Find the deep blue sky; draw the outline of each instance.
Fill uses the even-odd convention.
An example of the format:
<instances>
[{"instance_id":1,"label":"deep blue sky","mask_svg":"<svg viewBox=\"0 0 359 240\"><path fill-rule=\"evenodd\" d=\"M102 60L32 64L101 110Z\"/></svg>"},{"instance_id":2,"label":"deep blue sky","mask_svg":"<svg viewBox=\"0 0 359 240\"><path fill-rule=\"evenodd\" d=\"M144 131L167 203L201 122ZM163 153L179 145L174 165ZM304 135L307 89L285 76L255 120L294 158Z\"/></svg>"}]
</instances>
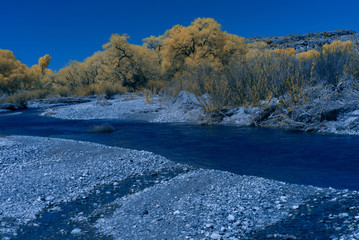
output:
<instances>
[{"instance_id":1,"label":"deep blue sky","mask_svg":"<svg viewBox=\"0 0 359 240\"><path fill-rule=\"evenodd\" d=\"M77 60L81 61L101 49L103 44L107 42L113 33L126 33L131 36L130 43L141 44L142 39L151 35L160 35L177 23L186 26L198 17L211 17L221 24L224 30L247 38L257 36L278 36L290 34L302 34L310 32L328 31L346 28L359 31L359 1L336 1L328 0L324 1L304 0L300 1L225 0L218 1L210 0L169 0L165 1L153 0L142 1L132 0L123 1L107 0L63 0L31 1L3 0L0 5L0 20L1 26L0 49L8 49L13 51L18 59L29 66L36 64L39 57L49 53L53 59L49 68L57 70L65 66L71 60Z\"/></svg>"}]
</instances>

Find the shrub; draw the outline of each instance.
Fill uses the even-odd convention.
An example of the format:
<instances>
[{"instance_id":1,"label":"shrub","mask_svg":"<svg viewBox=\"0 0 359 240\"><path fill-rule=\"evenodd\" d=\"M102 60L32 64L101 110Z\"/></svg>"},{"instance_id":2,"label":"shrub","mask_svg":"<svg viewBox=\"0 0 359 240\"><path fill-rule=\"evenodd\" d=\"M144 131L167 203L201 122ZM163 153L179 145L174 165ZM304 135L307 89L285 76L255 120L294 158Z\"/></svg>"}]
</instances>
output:
<instances>
[{"instance_id":1,"label":"shrub","mask_svg":"<svg viewBox=\"0 0 359 240\"><path fill-rule=\"evenodd\" d=\"M307 50L309 51L302 52L298 54L297 59L300 61L311 61L319 57L320 55L320 54L317 50L311 49L313 50Z\"/></svg>"},{"instance_id":2,"label":"shrub","mask_svg":"<svg viewBox=\"0 0 359 240\"><path fill-rule=\"evenodd\" d=\"M90 128L90 132L97 133L110 133L115 131L113 130L115 130L113 126L107 123L99 125L94 125Z\"/></svg>"},{"instance_id":3,"label":"shrub","mask_svg":"<svg viewBox=\"0 0 359 240\"><path fill-rule=\"evenodd\" d=\"M46 90L38 90L28 91L22 90L24 91L19 91L16 93L10 95L6 98L6 102L20 104L25 104L28 100L37 99L41 99L46 97L50 93Z\"/></svg>"},{"instance_id":4,"label":"shrub","mask_svg":"<svg viewBox=\"0 0 359 240\"><path fill-rule=\"evenodd\" d=\"M103 82L99 84L94 86L96 94L103 94L107 96L107 97L111 97L117 94L122 94L127 92L127 89L119 83L105 82Z\"/></svg>"},{"instance_id":5,"label":"shrub","mask_svg":"<svg viewBox=\"0 0 359 240\"><path fill-rule=\"evenodd\" d=\"M280 54L282 54L290 56L294 58L296 56L297 52L294 48L286 48L282 49L274 49L274 51Z\"/></svg>"},{"instance_id":6,"label":"shrub","mask_svg":"<svg viewBox=\"0 0 359 240\"><path fill-rule=\"evenodd\" d=\"M359 49L358 45L355 45L353 48L353 52L350 60L345 67L344 72L346 74L347 74L351 76L355 79L359 80Z\"/></svg>"},{"instance_id":7,"label":"shrub","mask_svg":"<svg viewBox=\"0 0 359 240\"><path fill-rule=\"evenodd\" d=\"M253 105L257 104L259 100L269 99L273 97L279 97L291 91L291 96L298 95L300 91L305 84L308 77L300 68L300 66L292 55L275 51L259 51L255 56L240 62L227 72L227 78L229 82L231 93L235 100L233 101L242 104L249 104Z\"/></svg>"},{"instance_id":8,"label":"shrub","mask_svg":"<svg viewBox=\"0 0 359 240\"><path fill-rule=\"evenodd\" d=\"M335 86L339 83L340 79L344 72L345 67L351 60L353 56L353 41L342 42L338 40L331 43L332 44L327 44L323 45L321 53L315 66L315 71L319 79L324 81L328 84Z\"/></svg>"}]
</instances>

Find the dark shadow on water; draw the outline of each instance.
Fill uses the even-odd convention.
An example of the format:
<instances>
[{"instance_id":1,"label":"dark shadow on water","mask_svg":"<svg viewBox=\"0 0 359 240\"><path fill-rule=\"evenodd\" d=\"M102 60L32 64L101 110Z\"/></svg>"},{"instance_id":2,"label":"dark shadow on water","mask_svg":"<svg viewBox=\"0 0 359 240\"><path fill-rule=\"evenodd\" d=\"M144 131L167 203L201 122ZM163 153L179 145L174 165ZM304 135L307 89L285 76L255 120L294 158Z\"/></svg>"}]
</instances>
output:
<instances>
[{"instance_id":1,"label":"dark shadow on water","mask_svg":"<svg viewBox=\"0 0 359 240\"><path fill-rule=\"evenodd\" d=\"M196 166L224 170L239 174L252 175L293 183L324 187L345 188L359 190L359 137L347 136L340 136L300 133L281 130L252 128L243 128L232 126L204 126L180 124L154 124L136 121L105 120L78 121L39 117L37 110L28 110L16 115L10 115L0 114L0 135L30 135L63 138L95 142L112 146L151 151L164 156L171 160ZM90 133L88 130L92 125L109 123L116 130L111 133Z\"/></svg>"}]
</instances>

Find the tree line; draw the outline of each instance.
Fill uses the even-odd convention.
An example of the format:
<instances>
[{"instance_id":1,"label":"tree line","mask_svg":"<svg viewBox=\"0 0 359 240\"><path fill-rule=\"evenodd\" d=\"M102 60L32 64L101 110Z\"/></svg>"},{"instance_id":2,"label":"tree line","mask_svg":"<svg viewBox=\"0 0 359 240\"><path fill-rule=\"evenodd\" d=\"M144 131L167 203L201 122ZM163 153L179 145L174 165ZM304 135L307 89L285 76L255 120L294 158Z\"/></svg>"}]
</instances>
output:
<instances>
[{"instance_id":1,"label":"tree line","mask_svg":"<svg viewBox=\"0 0 359 240\"><path fill-rule=\"evenodd\" d=\"M103 45L103 50L96 53L81 62L73 61L56 73L47 68L52 58L48 55L41 57L38 64L30 68L20 62L10 50L0 50L0 92L3 96L3 101L25 101L32 98L41 98L45 96L83 96L97 94L112 96L120 93L141 91L145 90L149 95L164 92L175 96L181 91L186 90L194 93L199 97L206 93L210 94L212 100L206 107L207 111L238 105L255 105L261 100L277 97L287 96L286 100L298 105L303 99L303 90L307 87L319 84L327 84L335 86L347 75L355 79L359 77L359 63L356 43L336 41L308 51L299 53L291 48L271 50L265 42L246 43L244 38L223 31L221 25L211 18L197 18L188 26L177 25L168 30L162 35L145 38L142 45L129 44L129 36L116 34L112 35L108 43Z\"/></svg>"}]
</instances>

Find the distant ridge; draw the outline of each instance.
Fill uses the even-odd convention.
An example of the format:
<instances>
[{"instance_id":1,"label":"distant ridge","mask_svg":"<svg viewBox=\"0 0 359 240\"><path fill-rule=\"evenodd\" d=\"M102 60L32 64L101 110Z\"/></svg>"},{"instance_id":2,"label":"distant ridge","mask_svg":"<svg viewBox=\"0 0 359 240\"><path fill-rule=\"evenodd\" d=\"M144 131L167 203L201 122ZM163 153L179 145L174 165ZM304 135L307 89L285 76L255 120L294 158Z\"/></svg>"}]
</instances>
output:
<instances>
[{"instance_id":1,"label":"distant ridge","mask_svg":"<svg viewBox=\"0 0 359 240\"><path fill-rule=\"evenodd\" d=\"M355 41L359 41L359 34L352 30L342 29L344 30L328 31L314 33L310 33L299 35L300 34L289 35L277 37L259 37L249 38L244 41L248 43L259 42L266 42L269 48L273 49L280 48L293 48L299 52L307 51L307 50L320 48L323 44L330 43L337 40L346 41L350 40Z\"/></svg>"}]
</instances>

